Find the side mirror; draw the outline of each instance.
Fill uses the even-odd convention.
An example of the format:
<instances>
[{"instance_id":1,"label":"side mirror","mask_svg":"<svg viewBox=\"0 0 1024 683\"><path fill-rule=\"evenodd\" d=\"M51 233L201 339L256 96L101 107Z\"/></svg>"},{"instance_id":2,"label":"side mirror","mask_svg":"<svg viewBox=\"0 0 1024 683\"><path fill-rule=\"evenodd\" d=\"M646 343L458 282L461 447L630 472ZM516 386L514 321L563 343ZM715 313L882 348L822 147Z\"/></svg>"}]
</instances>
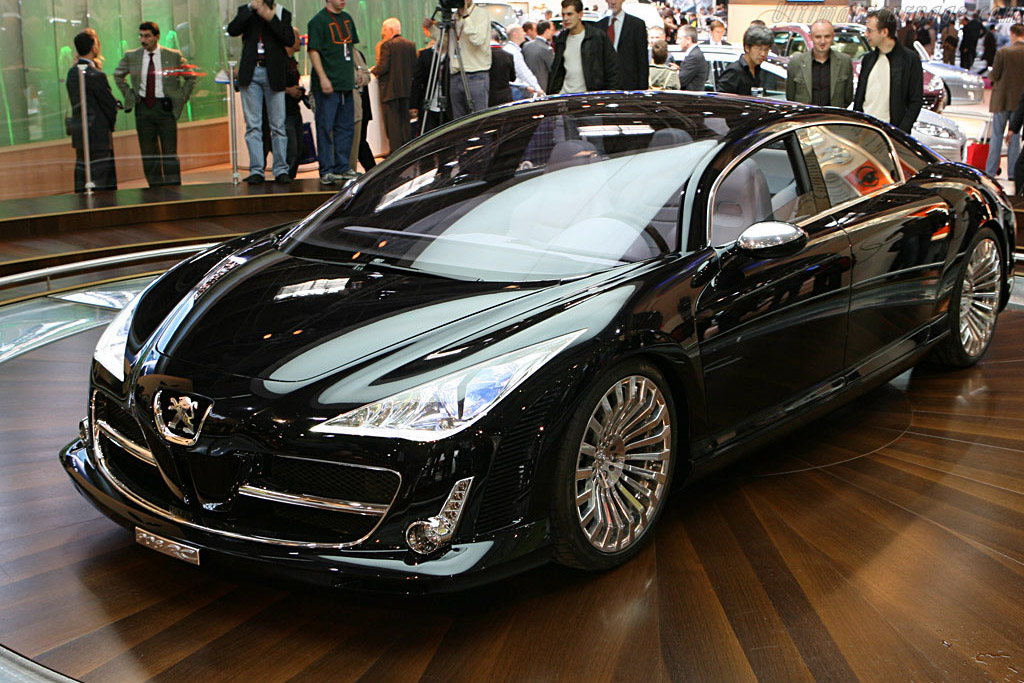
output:
<instances>
[{"instance_id":1,"label":"side mirror","mask_svg":"<svg viewBox=\"0 0 1024 683\"><path fill-rule=\"evenodd\" d=\"M752 225L742 232L736 242L738 249L749 255L761 258L771 258L794 254L800 251L808 242L808 234L802 229L789 223L774 221L764 221Z\"/></svg>"}]
</instances>

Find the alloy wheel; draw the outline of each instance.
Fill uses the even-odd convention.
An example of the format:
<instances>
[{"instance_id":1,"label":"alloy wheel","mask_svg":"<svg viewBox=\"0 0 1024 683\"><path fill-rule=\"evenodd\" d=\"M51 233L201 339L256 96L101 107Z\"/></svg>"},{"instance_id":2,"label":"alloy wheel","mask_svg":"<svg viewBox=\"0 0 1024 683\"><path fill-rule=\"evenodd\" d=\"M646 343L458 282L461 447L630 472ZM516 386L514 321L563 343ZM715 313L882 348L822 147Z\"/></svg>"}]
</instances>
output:
<instances>
[{"instance_id":1,"label":"alloy wheel","mask_svg":"<svg viewBox=\"0 0 1024 683\"><path fill-rule=\"evenodd\" d=\"M671 414L664 395L656 383L644 376L632 375L618 381L608 389L594 408L580 444L576 465L575 500L577 519L585 536L593 547L604 553L619 552L635 544L647 532L666 496L671 462Z\"/></svg>"},{"instance_id":2,"label":"alloy wheel","mask_svg":"<svg viewBox=\"0 0 1024 683\"><path fill-rule=\"evenodd\" d=\"M976 244L970 255L961 286L959 321L960 338L964 351L971 357L978 356L985 350L992 336L998 313L1000 268L998 248L992 239L983 239Z\"/></svg>"}]
</instances>

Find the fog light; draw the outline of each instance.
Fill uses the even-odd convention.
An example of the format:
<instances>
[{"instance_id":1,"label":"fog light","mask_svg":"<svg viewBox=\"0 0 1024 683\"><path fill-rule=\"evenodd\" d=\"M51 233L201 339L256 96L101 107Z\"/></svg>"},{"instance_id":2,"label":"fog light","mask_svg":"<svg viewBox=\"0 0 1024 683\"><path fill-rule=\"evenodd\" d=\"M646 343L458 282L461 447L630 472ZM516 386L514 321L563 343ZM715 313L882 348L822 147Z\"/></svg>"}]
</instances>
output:
<instances>
[{"instance_id":1,"label":"fog light","mask_svg":"<svg viewBox=\"0 0 1024 683\"><path fill-rule=\"evenodd\" d=\"M473 477L457 481L438 515L411 523L406 532L406 540L409 547L418 554L427 555L433 553L445 544L451 541L457 529Z\"/></svg>"}]
</instances>

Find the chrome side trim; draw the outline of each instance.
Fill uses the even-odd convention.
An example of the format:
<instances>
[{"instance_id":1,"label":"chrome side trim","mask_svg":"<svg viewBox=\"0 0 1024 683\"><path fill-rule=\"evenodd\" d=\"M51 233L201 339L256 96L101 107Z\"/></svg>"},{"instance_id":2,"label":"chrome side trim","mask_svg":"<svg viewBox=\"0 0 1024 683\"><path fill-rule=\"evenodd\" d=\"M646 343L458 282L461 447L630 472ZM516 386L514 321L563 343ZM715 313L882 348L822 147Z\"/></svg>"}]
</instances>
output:
<instances>
[{"instance_id":1,"label":"chrome side trim","mask_svg":"<svg viewBox=\"0 0 1024 683\"><path fill-rule=\"evenodd\" d=\"M723 180L734 168L767 144L786 134L793 133L800 129L824 125L850 125L864 127L880 133L886 140L893 161L900 177L898 181L873 192L834 206L817 214L792 224L802 228L829 215L882 193L901 186L906 183L902 167L898 160L893 141L885 131L866 122L836 118L818 120L811 122L789 122L780 125L780 129L767 136L755 147L734 158L716 178L708 195L709 199L705 214L705 238L707 246L716 246L711 244L711 234L713 218L714 199Z\"/></svg>"},{"instance_id":2,"label":"chrome side trim","mask_svg":"<svg viewBox=\"0 0 1024 683\"><path fill-rule=\"evenodd\" d=\"M120 494L148 513L179 525L223 537L278 546L296 548L339 550L354 547L369 539L384 520L384 515L380 516L378 523L364 536L354 541L346 543L315 543L243 534L214 528L195 522L169 510L164 509L137 495L125 484L115 477L110 469L100 444L98 424L95 415L95 399L98 392L94 391L90 401L90 421L92 425L92 452L99 472ZM401 486L401 477L395 495L396 499Z\"/></svg>"},{"instance_id":3,"label":"chrome side trim","mask_svg":"<svg viewBox=\"0 0 1024 683\"><path fill-rule=\"evenodd\" d=\"M243 485L238 489L239 494L250 497L274 502L367 516L382 516L387 513L390 506L332 499L309 495L288 493L257 486Z\"/></svg>"},{"instance_id":4,"label":"chrome side trim","mask_svg":"<svg viewBox=\"0 0 1024 683\"><path fill-rule=\"evenodd\" d=\"M126 437L102 419L96 422L99 431L104 433L112 440L130 454L142 461L152 466L157 467L157 463L150 450L137 444Z\"/></svg>"}]
</instances>

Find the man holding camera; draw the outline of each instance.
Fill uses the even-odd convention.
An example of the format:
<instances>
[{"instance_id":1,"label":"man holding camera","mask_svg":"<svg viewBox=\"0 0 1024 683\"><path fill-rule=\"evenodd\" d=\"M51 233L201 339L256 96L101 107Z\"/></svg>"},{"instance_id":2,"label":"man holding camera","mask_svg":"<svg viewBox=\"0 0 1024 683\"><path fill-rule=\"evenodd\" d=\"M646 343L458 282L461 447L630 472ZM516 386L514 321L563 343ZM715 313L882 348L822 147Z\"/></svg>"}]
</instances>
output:
<instances>
[{"instance_id":1,"label":"man holding camera","mask_svg":"<svg viewBox=\"0 0 1024 683\"><path fill-rule=\"evenodd\" d=\"M314 96L318 154L321 184L331 185L338 181L348 182L358 177L358 173L349 165L354 136L354 98L360 95L354 90L368 82L369 75L361 56L355 48L359 40L354 22L349 14L344 11L346 0L326 0L324 8L308 22L308 52L312 63L311 86Z\"/></svg>"},{"instance_id":2,"label":"man holding camera","mask_svg":"<svg viewBox=\"0 0 1024 683\"><path fill-rule=\"evenodd\" d=\"M265 155L262 136L263 107L265 102L270 125L273 156L273 173L277 182L288 183L291 179L288 173L285 90L286 84L286 47L293 45L295 39L291 21L291 13L279 5L275 7L274 0L253 0L248 4L240 6L235 17L226 28L230 36L243 36L243 50L237 79L242 93L242 107L246 125L245 136L249 158L250 174L245 180L254 184L264 182Z\"/></svg>"},{"instance_id":3,"label":"man holding camera","mask_svg":"<svg viewBox=\"0 0 1024 683\"><path fill-rule=\"evenodd\" d=\"M455 16L453 32L448 43L448 60L450 76L450 97L452 117L456 119L488 107L489 73L491 66L490 33L492 28L486 10L474 4L473 0L443 0L442 6L455 8ZM423 26L431 31L431 36L435 41L440 39L440 29L434 20L425 18Z\"/></svg>"},{"instance_id":4,"label":"man holding camera","mask_svg":"<svg viewBox=\"0 0 1024 683\"><path fill-rule=\"evenodd\" d=\"M195 85L196 77L180 51L159 45L160 29L154 21L144 21L139 26L140 48L126 52L113 74L114 80L124 96L126 113L135 110L136 127L144 172L150 187L181 184L180 165L177 153L177 133L176 124ZM125 78L130 75L131 86Z\"/></svg>"}]
</instances>

